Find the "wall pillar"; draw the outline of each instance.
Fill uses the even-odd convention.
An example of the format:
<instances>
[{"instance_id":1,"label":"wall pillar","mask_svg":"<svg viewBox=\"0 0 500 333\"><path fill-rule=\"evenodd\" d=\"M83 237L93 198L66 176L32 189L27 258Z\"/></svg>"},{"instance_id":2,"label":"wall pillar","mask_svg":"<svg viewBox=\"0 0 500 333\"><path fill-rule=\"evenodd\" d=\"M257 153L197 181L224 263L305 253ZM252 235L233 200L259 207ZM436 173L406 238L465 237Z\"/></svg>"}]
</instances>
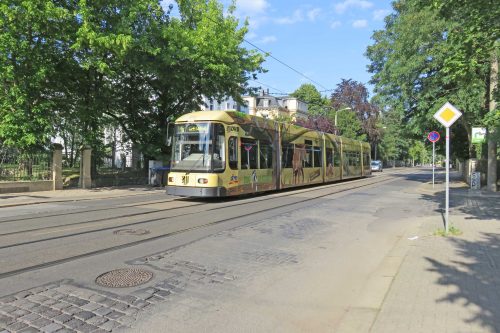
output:
<instances>
[{"instance_id":1,"label":"wall pillar","mask_svg":"<svg viewBox=\"0 0 500 333\"><path fill-rule=\"evenodd\" d=\"M62 190L63 188L62 169L62 152L63 146L59 144L55 143L57 144L53 144L52 165L52 180L53 184L52 189L53 191L58 190Z\"/></svg>"},{"instance_id":2,"label":"wall pillar","mask_svg":"<svg viewBox=\"0 0 500 333\"><path fill-rule=\"evenodd\" d=\"M92 149L88 147L82 147L81 150L80 176L80 187L86 189L90 189L91 187L91 155Z\"/></svg>"}]
</instances>

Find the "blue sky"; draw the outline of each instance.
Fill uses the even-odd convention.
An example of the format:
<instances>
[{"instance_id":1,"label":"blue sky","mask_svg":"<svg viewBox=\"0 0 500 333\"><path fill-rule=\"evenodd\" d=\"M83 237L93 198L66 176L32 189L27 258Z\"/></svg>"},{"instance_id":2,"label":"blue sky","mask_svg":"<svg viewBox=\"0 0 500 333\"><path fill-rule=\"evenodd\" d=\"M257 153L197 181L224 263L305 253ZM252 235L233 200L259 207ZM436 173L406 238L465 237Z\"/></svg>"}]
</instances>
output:
<instances>
[{"instance_id":1,"label":"blue sky","mask_svg":"<svg viewBox=\"0 0 500 333\"><path fill-rule=\"evenodd\" d=\"M272 87L269 92L293 92L303 83L309 82L315 84L318 90L334 89L341 79L352 79L367 84L371 77L367 70L368 60L364 55L367 46L373 43L371 39L373 31L384 28L384 17L391 13L391 0L311 0L307 1L299 0L237 0L237 13L240 18L248 17L251 26L246 38L252 43L269 52L275 57L312 79L318 84L310 81L269 57L263 66L270 71L259 76L258 81ZM252 85L260 86L256 81ZM247 48L253 48L246 43Z\"/></svg>"},{"instance_id":2,"label":"blue sky","mask_svg":"<svg viewBox=\"0 0 500 333\"><path fill-rule=\"evenodd\" d=\"M312 82L268 56L263 66L269 73L260 74L256 82L249 82L253 86L260 86L278 94L291 93L304 83L314 83L319 91L334 89L341 79L352 79L366 84L371 92L372 87L367 84L371 77L367 71L368 59L364 56L367 46L372 44L371 38L373 31L384 28L384 17L391 13L391 0L245 0L236 0L237 17L243 22L246 17L249 21L249 31L245 39L262 49L271 53L274 57L315 81ZM231 0L218 0L227 6ZM243 46L250 49L254 48L249 44L244 42ZM322 93L330 95L331 91ZM164 0L164 4L170 1Z\"/></svg>"}]
</instances>

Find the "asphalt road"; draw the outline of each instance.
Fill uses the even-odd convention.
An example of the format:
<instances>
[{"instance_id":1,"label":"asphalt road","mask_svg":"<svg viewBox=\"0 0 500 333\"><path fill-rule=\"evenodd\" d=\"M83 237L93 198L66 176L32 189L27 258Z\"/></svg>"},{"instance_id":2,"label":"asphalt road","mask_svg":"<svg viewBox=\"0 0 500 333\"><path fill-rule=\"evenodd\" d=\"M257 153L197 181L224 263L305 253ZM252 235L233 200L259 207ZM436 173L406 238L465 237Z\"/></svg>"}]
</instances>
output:
<instances>
[{"instance_id":1,"label":"asphalt road","mask_svg":"<svg viewBox=\"0 0 500 333\"><path fill-rule=\"evenodd\" d=\"M74 331L111 330L189 332L276 332L314 332L342 330L348 321L357 320L357 315L372 318L396 272L401 258L397 245L418 227L418 218L433 213L433 204L419 199L418 186L431 178L430 174L385 171L373 177L325 186L226 200L189 200L164 196L142 196L45 204L4 208L0 223L0 296L12 301L0 303L0 323L16 318L19 327L51 330L66 328ZM119 274L101 275L117 269L133 269L125 276ZM115 288L121 283L132 285L141 282L138 286ZM17 311L19 317L10 316Z\"/></svg>"}]
</instances>

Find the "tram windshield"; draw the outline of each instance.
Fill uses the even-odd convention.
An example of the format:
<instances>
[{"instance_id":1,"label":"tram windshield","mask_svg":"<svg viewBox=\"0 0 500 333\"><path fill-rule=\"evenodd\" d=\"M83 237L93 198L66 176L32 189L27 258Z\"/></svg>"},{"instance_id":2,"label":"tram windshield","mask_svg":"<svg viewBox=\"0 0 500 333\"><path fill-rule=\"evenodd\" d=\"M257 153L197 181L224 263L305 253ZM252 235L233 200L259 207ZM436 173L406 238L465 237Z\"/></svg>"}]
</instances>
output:
<instances>
[{"instance_id":1,"label":"tram windshield","mask_svg":"<svg viewBox=\"0 0 500 333\"><path fill-rule=\"evenodd\" d=\"M224 131L224 125L215 123L190 123L186 124L177 124L175 127L175 132L173 150L173 155L171 169L173 171L181 171L190 172L194 171L213 172L219 172L225 170L225 153L224 144L225 140Z\"/></svg>"}]
</instances>

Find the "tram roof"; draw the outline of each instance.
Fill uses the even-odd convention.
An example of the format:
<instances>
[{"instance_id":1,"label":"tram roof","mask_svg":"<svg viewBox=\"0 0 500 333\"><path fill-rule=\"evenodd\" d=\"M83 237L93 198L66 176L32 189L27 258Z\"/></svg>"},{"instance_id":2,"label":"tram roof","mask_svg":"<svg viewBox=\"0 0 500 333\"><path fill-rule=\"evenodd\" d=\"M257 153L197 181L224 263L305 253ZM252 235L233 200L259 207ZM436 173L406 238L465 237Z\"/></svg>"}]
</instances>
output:
<instances>
[{"instance_id":1,"label":"tram roof","mask_svg":"<svg viewBox=\"0 0 500 333\"><path fill-rule=\"evenodd\" d=\"M230 123L240 124L247 122L254 122L265 123L271 126L274 124L274 120L267 119L257 116L249 115L241 112L235 111L196 111L183 115L176 120L176 123L182 122L217 121L229 124Z\"/></svg>"},{"instance_id":2,"label":"tram roof","mask_svg":"<svg viewBox=\"0 0 500 333\"><path fill-rule=\"evenodd\" d=\"M251 115L236 111L196 111L183 115L176 120L176 123L211 121L217 121L225 123L231 123L240 124L247 121L254 122L258 122L262 125L272 128L275 121L257 116ZM341 138L345 144L359 144L360 141L343 137L328 133L324 133L331 137ZM300 129L300 126L293 125L291 129L295 130ZM365 146L369 146L369 143L365 142L360 142Z\"/></svg>"}]
</instances>

